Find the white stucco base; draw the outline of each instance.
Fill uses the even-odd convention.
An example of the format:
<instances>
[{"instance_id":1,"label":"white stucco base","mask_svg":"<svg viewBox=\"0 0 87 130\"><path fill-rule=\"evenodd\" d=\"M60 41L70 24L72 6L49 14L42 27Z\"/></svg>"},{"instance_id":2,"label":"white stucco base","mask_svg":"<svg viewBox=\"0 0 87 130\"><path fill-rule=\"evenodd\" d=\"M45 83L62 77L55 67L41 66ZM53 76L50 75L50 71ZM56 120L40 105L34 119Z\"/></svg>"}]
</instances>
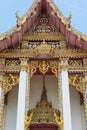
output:
<instances>
[{"instance_id":1,"label":"white stucco base","mask_svg":"<svg viewBox=\"0 0 87 130\"><path fill-rule=\"evenodd\" d=\"M84 115L84 111L83 106L80 105L80 97L78 92L74 87L70 87L70 94L71 108L72 124L72 128L73 126L72 130L85 130L85 129L84 125L85 127ZM15 87L9 92L8 97L8 104L9 105L5 106L4 117L4 121L3 130L16 130L16 122L17 108L18 92L18 87ZM36 106L36 102L39 101L40 101L41 91L42 91L43 83L42 76L33 76L31 80L30 98L30 108L34 108ZM46 84L48 99L48 101L51 101L53 105L54 108L58 108L58 96L57 91L58 93L57 88L57 78L54 76L46 76ZM21 126L21 121L20 124ZM68 122L68 119L67 120Z\"/></svg>"}]
</instances>

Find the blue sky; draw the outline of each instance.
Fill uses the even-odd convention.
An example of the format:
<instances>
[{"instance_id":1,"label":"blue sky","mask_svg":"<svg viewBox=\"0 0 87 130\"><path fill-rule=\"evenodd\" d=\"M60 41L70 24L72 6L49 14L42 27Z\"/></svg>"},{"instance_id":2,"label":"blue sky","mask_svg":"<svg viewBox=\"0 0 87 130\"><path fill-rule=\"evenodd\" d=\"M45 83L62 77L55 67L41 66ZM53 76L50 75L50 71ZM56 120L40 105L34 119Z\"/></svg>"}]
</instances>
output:
<instances>
[{"instance_id":1,"label":"blue sky","mask_svg":"<svg viewBox=\"0 0 87 130\"><path fill-rule=\"evenodd\" d=\"M58 8L61 10L65 17L68 17L70 11L71 11L73 16L72 15L72 20L71 24L74 28L87 35L87 0L53 0ZM0 34L1 34L7 31L16 25L16 18L15 14L18 10L20 16L22 17L30 7L33 2L33 0L2 0L0 3Z\"/></svg>"}]
</instances>

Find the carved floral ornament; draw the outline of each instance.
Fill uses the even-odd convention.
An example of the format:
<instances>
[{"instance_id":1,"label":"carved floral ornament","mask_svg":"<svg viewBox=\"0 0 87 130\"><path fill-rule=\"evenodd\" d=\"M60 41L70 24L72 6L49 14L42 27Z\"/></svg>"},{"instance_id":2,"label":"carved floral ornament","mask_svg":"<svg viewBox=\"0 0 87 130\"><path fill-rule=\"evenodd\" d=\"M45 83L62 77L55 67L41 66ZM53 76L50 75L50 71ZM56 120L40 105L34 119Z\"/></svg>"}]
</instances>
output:
<instances>
[{"instance_id":1,"label":"carved floral ornament","mask_svg":"<svg viewBox=\"0 0 87 130\"><path fill-rule=\"evenodd\" d=\"M58 74L58 65L57 61L48 61L50 62L46 61L40 61L42 62L38 61L31 61L30 64L30 74L32 78L33 74L37 71L38 68L39 70L42 74L46 74L49 70L50 68L52 72L57 78Z\"/></svg>"},{"instance_id":2,"label":"carved floral ornament","mask_svg":"<svg viewBox=\"0 0 87 130\"><path fill-rule=\"evenodd\" d=\"M73 86L80 92L83 94L84 94L84 91L87 87L87 78L84 78L83 74L82 76L80 75L76 75L78 74L70 76L69 77L69 84Z\"/></svg>"},{"instance_id":3,"label":"carved floral ornament","mask_svg":"<svg viewBox=\"0 0 87 130\"><path fill-rule=\"evenodd\" d=\"M0 80L0 84L1 82L0 87L2 84L2 89L4 86L5 92L5 94L9 92L13 87L19 84L19 76L15 75L17 76L15 76L11 74L7 75L5 75L3 79L4 80Z\"/></svg>"},{"instance_id":4,"label":"carved floral ornament","mask_svg":"<svg viewBox=\"0 0 87 130\"><path fill-rule=\"evenodd\" d=\"M8 59L4 60L4 63L3 60L0 60L0 71L3 72L8 72L6 73L11 72L17 72L17 73L21 71L21 70L24 71L28 71L29 63L30 62L32 64L31 67L31 73L35 70L35 66L37 68L38 65L36 65L40 62L36 61L30 61L29 62L29 58L20 58L16 60L12 59L14 60L10 59L12 60ZM83 71L85 72L87 69L86 61L87 59L82 59L84 60L80 59L80 60L75 59L63 58L59 58L59 62L58 60L60 67L61 70L65 69L66 71L66 69L73 72L78 72L76 71L80 72L84 72ZM55 61L52 61L47 63L50 63L50 66L50 68L55 68L56 65L57 67L57 62ZM45 61L44 63L46 66L47 62L47 61ZM21 63L20 61L22 61L22 65ZM51 65L51 64L55 64L53 65ZM39 68L41 68L40 66ZM55 70L56 72L56 69Z\"/></svg>"},{"instance_id":5,"label":"carved floral ornament","mask_svg":"<svg viewBox=\"0 0 87 130\"><path fill-rule=\"evenodd\" d=\"M55 55L54 54L54 49L50 46L52 45L49 45L44 39L42 42L38 43L39 42L35 43L32 43L28 42L30 43L26 42L26 45L24 41L23 43L24 43L23 47L27 49L28 48L31 55L31 57L35 57L39 55L44 54L51 56Z\"/></svg>"},{"instance_id":6,"label":"carved floral ornament","mask_svg":"<svg viewBox=\"0 0 87 130\"><path fill-rule=\"evenodd\" d=\"M69 77L69 81L70 85L74 86L79 92L83 93L83 78L81 76L75 75L76 76L71 76Z\"/></svg>"},{"instance_id":7,"label":"carved floral ornament","mask_svg":"<svg viewBox=\"0 0 87 130\"><path fill-rule=\"evenodd\" d=\"M61 67L59 68L64 70L70 67L69 66L67 63L67 59L65 59L62 64L63 65L58 64L58 62L56 61L48 61L50 62L46 61L39 62L37 61L32 61L30 64L31 68L30 69L31 78L33 75L37 70L39 67L39 71L43 74L46 74L49 70L50 68L51 70L56 77L58 78L58 67ZM87 80L82 76L84 75L80 75L76 74L75 75L69 76L69 81L70 85L74 86L79 92L83 93L84 87L87 87L86 83L87 85ZM72 62L72 66L76 68L80 68L81 67L80 63L83 61L76 61L74 62L70 61L71 64ZM76 67L74 66L77 65ZM63 60L62 58L61 60Z\"/></svg>"},{"instance_id":8,"label":"carved floral ornament","mask_svg":"<svg viewBox=\"0 0 87 130\"><path fill-rule=\"evenodd\" d=\"M35 73L37 70L38 68L39 70L42 74L46 74L49 70L50 68L51 70L55 75L57 77L58 73L57 75L58 68L57 61L48 61L50 62L44 61L40 61L42 62L36 61L32 61L26 64L26 60L23 61L23 60L22 59L23 62L22 63L20 67L21 69L21 71L28 71L26 72L30 71L30 72L29 76L32 77ZM5 74L2 81L2 78L0 81L0 85L1 87L5 86L5 93L8 93L15 85L19 84L19 76L18 75L10 74L5 75L7 74ZM9 67L10 62L8 60L7 64ZM16 63L15 61L14 63Z\"/></svg>"},{"instance_id":9,"label":"carved floral ornament","mask_svg":"<svg viewBox=\"0 0 87 130\"><path fill-rule=\"evenodd\" d=\"M9 92L13 87L19 84L19 76L18 75L8 74L9 75L4 75L3 78L3 80L0 80L0 86L3 86L1 87L5 86L5 94ZM28 71L28 67L27 60L29 59L25 58L21 58L20 61L21 59L21 63L20 67L21 71ZM6 66L11 67L11 69L15 66L19 66L19 61L14 61L16 60L11 61L13 60L9 61L9 60L5 62L7 63Z\"/></svg>"},{"instance_id":10,"label":"carved floral ornament","mask_svg":"<svg viewBox=\"0 0 87 130\"><path fill-rule=\"evenodd\" d=\"M43 41L39 47L37 48L37 52L40 54L44 54L53 55L53 50L45 41L44 39Z\"/></svg>"}]
</instances>

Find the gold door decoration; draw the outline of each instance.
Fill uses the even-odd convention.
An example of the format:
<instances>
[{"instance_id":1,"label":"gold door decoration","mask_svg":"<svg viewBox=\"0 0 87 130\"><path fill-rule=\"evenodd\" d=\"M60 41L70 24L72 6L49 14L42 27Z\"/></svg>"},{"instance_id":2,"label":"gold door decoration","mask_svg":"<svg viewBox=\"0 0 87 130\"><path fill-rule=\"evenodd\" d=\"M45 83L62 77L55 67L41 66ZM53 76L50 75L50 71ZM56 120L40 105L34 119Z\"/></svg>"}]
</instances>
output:
<instances>
[{"instance_id":1,"label":"gold door decoration","mask_svg":"<svg viewBox=\"0 0 87 130\"><path fill-rule=\"evenodd\" d=\"M32 77L37 70L38 66L38 61L31 61L29 62L30 66L30 77Z\"/></svg>"},{"instance_id":2,"label":"gold door decoration","mask_svg":"<svg viewBox=\"0 0 87 130\"><path fill-rule=\"evenodd\" d=\"M44 61L43 61L39 63L39 69L42 74L46 74L46 71L47 73L49 69L49 65L48 62Z\"/></svg>"},{"instance_id":3,"label":"gold door decoration","mask_svg":"<svg viewBox=\"0 0 87 130\"><path fill-rule=\"evenodd\" d=\"M41 97L39 102L37 102L36 106L37 107L28 111L28 112L25 116L25 130L26 130L31 126L29 125L36 124L41 124L46 123L44 124L49 124L53 123L51 124L56 124L60 130L63 130L63 118L60 110L52 108L52 103L48 101L47 95L47 91L45 87L45 77L43 74L43 87Z\"/></svg>"},{"instance_id":4,"label":"gold door decoration","mask_svg":"<svg viewBox=\"0 0 87 130\"><path fill-rule=\"evenodd\" d=\"M58 61L51 61L49 62L51 70L58 79Z\"/></svg>"},{"instance_id":5,"label":"gold door decoration","mask_svg":"<svg viewBox=\"0 0 87 130\"><path fill-rule=\"evenodd\" d=\"M57 78L58 74L58 70L57 61L31 61L30 64L30 72L31 78L36 72L38 68L39 70L42 74L46 74L49 70L50 68L52 72Z\"/></svg>"}]
</instances>

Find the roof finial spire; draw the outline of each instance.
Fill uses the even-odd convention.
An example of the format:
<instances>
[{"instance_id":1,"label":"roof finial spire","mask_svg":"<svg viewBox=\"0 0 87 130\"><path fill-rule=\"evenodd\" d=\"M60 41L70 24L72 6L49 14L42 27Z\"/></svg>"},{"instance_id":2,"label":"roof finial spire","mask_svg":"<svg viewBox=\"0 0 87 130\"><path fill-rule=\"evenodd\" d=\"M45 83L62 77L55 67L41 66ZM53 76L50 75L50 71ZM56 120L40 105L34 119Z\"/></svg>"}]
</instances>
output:
<instances>
[{"instance_id":1,"label":"roof finial spire","mask_svg":"<svg viewBox=\"0 0 87 130\"><path fill-rule=\"evenodd\" d=\"M43 75L43 88L41 96L41 102L44 102L42 101L48 102L47 99L47 97L45 85L45 75Z\"/></svg>"},{"instance_id":2,"label":"roof finial spire","mask_svg":"<svg viewBox=\"0 0 87 130\"><path fill-rule=\"evenodd\" d=\"M70 10L68 18L67 17L67 21L70 23L68 24L71 24L72 14Z\"/></svg>"},{"instance_id":3,"label":"roof finial spire","mask_svg":"<svg viewBox=\"0 0 87 130\"><path fill-rule=\"evenodd\" d=\"M46 92L45 83L45 75L43 75L43 92L45 90Z\"/></svg>"},{"instance_id":4,"label":"roof finial spire","mask_svg":"<svg viewBox=\"0 0 87 130\"><path fill-rule=\"evenodd\" d=\"M19 13L18 15L18 11L16 12L17 24L19 24L20 18Z\"/></svg>"}]
</instances>

